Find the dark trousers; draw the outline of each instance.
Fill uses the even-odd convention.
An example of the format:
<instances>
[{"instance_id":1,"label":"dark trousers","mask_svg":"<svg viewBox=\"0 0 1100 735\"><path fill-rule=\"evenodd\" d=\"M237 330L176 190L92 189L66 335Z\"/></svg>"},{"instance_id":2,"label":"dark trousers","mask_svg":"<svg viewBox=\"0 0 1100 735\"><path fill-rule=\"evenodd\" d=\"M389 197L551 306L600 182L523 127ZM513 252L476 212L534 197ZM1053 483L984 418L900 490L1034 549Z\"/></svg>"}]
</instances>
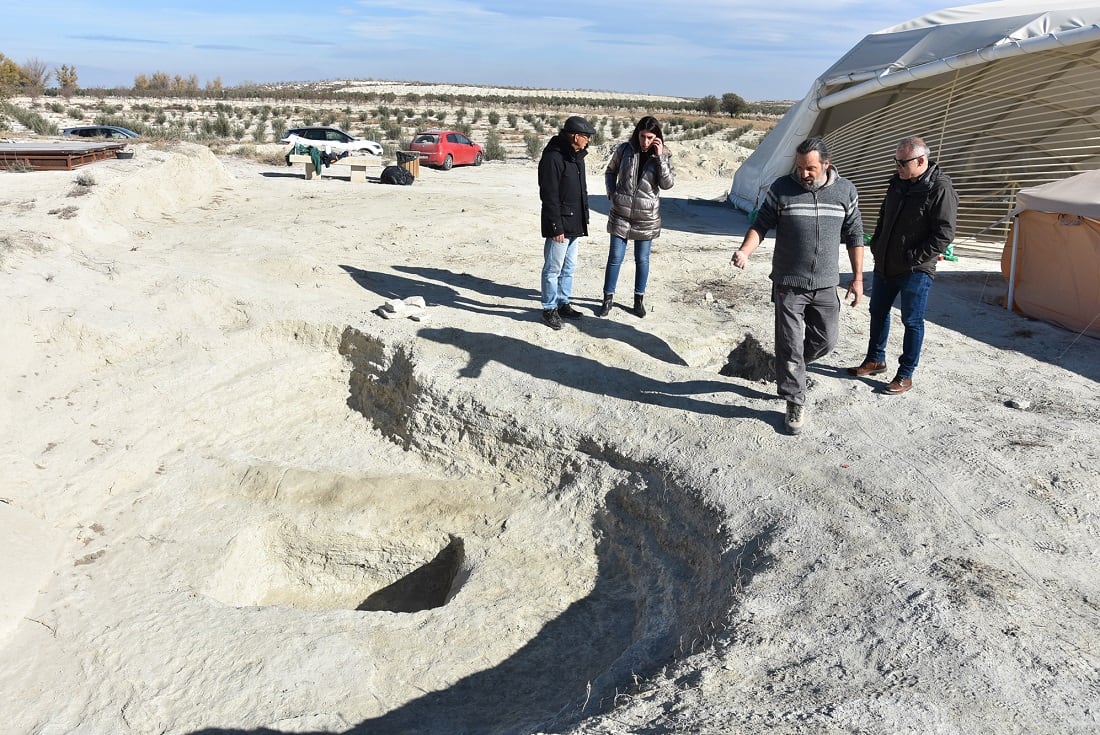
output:
<instances>
[{"instance_id":1,"label":"dark trousers","mask_svg":"<svg viewBox=\"0 0 1100 735\"><path fill-rule=\"evenodd\" d=\"M775 362L778 396L801 406L805 404L806 381L806 365L827 355L836 345L839 333L840 299L835 287L808 290L776 285L773 290L775 305Z\"/></svg>"}]
</instances>

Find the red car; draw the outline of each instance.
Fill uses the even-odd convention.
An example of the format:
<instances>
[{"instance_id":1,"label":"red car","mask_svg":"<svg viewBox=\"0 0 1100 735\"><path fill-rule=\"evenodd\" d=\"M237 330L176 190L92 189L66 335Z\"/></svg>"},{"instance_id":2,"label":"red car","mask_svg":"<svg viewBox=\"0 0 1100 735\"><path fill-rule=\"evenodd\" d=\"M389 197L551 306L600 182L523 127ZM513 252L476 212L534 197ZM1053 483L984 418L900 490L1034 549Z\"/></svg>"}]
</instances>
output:
<instances>
[{"instance_id":1,"label":"red car","mask_svg":"<svg viewBox=\"0 0 1100 735\"><path fill-rule=\"evenodd\" d=\"M436 166L448 171L452 166L471 164L479 167L484 159L483 148L460 132L448 130L431 130L416 134L410 146L411 150L419 153L421 162L427 165Z\"/></svg>"}]
</instances>

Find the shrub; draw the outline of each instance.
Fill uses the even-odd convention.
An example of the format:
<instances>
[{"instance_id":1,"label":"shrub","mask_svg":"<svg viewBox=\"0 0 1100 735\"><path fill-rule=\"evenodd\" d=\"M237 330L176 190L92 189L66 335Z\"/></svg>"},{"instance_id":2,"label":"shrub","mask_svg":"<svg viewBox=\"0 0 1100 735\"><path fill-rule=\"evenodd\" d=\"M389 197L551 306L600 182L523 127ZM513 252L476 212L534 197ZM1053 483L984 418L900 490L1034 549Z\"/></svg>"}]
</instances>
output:
<instances>
[{"instance_id":1,"label":"shrub","mask_svg":"<svg viewBox=\"0 0 1100 735\"><path fill-rule=\"evenodd\" d=\"M9 117L14 119L27 128L40 135L58 135L57 126L47 120L37 113L8 102L0 102L0 112Z\"/></svg>"},{"instance_id":2,"label":"shrub","mask_svg":"<svg viewBox=\"0 0 1100 735\"><path fill-rule=\"evenodd\" d=\"M524 142L527 154L530 159L534 160L538 159L544 146L541 136L534 132L527 132L524 136Z\"/></svg>"},{"instance_id":3,"label":"shrub","mask_svg":"<svg viewBox=\"0 0 1100 735\"><path fill-rule=\"evenodd\" d=\"M80 197L91 193L91 189L96 183L93 175L87 171L79 173L74 180L74 188L68 194L69 197Z\"/></svg>"},{"instance_id":4,"label":"shrub","mask_svg":"<svg viewBox=\"0 0 1100 735\"><path fill-rule=\"evenodd\" d=\"M743 125L726 132L726 138L727 142L735 142L744 135L753 129L751 125Z\"/></svg>"},{"instance_id":5,"label":"shrub","mask_svg":"<svg viewBox=\"0 0 1100 735\"><path fill-rule=\"evenodd\" d=\"M383 133L386 139L392 140L396 140L401 137L403 130L401 125L396 122L389 122L382 126Z\"/></svg>"},{"instance_id":6,"label":"shrub","mask_svg":"<svg viewBox=\"0 0 1100 735\"><path fill-rule=\"evenodd\" d=\"M497 130L493 128L488 133L485 146L485 157L489 160L506 160L506 152L501 140L501 136Z\"/></svg>"}]
</instances>

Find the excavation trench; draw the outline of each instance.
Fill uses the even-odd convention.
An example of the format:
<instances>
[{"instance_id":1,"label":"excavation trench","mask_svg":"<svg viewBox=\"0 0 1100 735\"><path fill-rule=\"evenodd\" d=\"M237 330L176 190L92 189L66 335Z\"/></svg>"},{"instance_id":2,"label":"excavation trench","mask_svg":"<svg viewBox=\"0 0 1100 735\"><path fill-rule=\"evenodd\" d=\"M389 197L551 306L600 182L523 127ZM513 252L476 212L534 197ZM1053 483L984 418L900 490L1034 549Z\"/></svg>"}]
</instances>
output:
<instances>
[{"instance_id":1,"label":"excavation trench","mask_svg":"<svg viewBox=\"0 0 1100 735\"><path fill-rule=\"evenodd\" d=\"M691 487L677 487L665 471L581 439L548 441L543 427L529 429L513 415L501 415L467 395L436 388L416 370L415 357L406 347L390 345L349 327L341 339L340 352L352 363L348 403L393 442L452 464L460 463L530 480L518 496L548 528L569 527L572 532L555 532L565 543L558 547L549 539L543 556L507 552L508 534L499 535L483 553L486 560L498 554L507 562L465 565L455 576L472 590L483 573L526 579L510 603L519 609L557 591L569 602L542 626L534 638L499 665L469 674L461 683L389 713L386 724L422 721L436 709L454 718L456 710L471 711L470 732L486 725L478 719L495 710L493 726L502 732L586 716L612 703L613 696L682 655L720 637L740 589L768 563L766 547L774 529L764 528L742 541L718 538L722 522ZM517 707L492 694L496 686L516 698ZM452 722L450 732L463 732L461 718ZM466 536L467 548L482 545ZM539 478L557 478L541 487Z\"/></svg>"},{"instance_id":2,"label":"excavation trench","mask_svg":"<svg viewBox=\"0 0 1100 735\"><path fill-rule=\"evenodd\" d=\"M557 728L612 707L616 693L628 692L668 663L721 637L738 592L767 562L768 528L740 541L718 538L722 523L690 487L677 486L666 471L585 440L569 445L456 391L437 389L418 372L411 352L347 328L339 348L351 365L348 403L388 439L466 476L459 481L422 477L354 477L257 465L245 473L238 492L270 502L270 513L239 532L203 591L208 598L238 608L273 606L362 615L369 628L370 666L386 661L376 699L394 703L387 713L361 723L365 731L505 733ZM396 644L403 650L399 657L388 656Z\"/></svg>"}]
</instances>

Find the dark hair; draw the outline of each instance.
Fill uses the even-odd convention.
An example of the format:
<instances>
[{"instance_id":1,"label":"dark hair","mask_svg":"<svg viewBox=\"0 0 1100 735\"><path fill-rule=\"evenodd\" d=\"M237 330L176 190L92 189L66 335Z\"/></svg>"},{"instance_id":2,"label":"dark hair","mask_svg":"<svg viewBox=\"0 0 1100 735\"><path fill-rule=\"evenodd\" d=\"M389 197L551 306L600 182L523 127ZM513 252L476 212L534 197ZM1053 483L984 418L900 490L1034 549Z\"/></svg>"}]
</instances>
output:
<instances>
[{"instance_id":1,"label":"dark hair","mask_svg":"<svg viewBox=\"0 0 1100 735\"><path fill-rule=\"evenodd\" d=\"M634 146L634 148L640 150L640 145L639 138L640 132L644 130L655 134L658 138L663 139L663 134L659 122L653 117L648 115L641 118L636 125L631 137L630 141Z\"/></svg>"},{"instance_id":2,"label":"dark hair","mask_svg":"<svg viewBox=\"0 0 1100 735\"><path fill-rule=\"evenodd\" d=\"M820 137L811 137L801 142L796 149L796 153L800 155L805 155L814 151L818 152L819 156L819 160L823 163L829 161L829 154L824 140Z\"/></svg>"}]
</instances>

